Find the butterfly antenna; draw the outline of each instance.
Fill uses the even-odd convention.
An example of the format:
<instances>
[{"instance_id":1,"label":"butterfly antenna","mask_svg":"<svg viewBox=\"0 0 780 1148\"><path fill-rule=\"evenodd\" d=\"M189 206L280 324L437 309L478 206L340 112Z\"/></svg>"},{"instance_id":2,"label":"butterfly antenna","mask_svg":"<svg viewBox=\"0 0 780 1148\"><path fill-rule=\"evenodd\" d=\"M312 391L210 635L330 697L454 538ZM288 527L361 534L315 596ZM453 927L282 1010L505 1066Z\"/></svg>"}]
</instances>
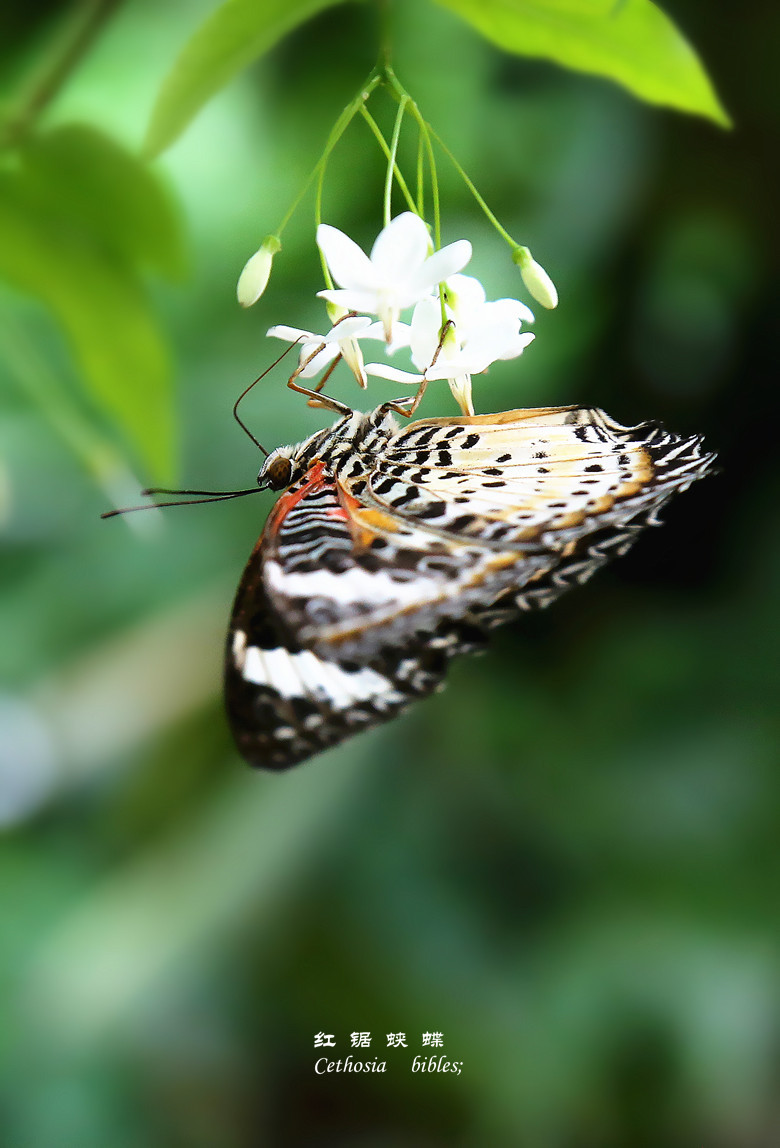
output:
<instances>
[{"instance_id":1,"label":"butterfly antenna","mask_svg":"<svg viewBox=\"0 0 780 1148\"><path fill-rule=\"evenodd\" d=\"M144 510L227 501L236 498L258 493L263 489L259 485L250 488L234 491L227 491L171 490L164 488L148 488L141 492L144 496L160 494L193 495L205 497L200 497L181 499L159 503L146 504L113 510L103 513L99 516L104 519Z\"/></svg>"},{"instance_id":2,"label":"butterfly antenna","mask_svg":"<svg viewBox=\"0 0 780 1148\"><path fill-rule=\"evenodd\" d=\"M260 381L281 362L290 351L298 344L298 339L289 344L273 363L259 376L251 383L244 390L239 396L233 406L233 416L239 425L266 457L268 457L270 452L268 452L241 418L238 413L238 406L254 387Z\"/></svg>"}]
</instances>

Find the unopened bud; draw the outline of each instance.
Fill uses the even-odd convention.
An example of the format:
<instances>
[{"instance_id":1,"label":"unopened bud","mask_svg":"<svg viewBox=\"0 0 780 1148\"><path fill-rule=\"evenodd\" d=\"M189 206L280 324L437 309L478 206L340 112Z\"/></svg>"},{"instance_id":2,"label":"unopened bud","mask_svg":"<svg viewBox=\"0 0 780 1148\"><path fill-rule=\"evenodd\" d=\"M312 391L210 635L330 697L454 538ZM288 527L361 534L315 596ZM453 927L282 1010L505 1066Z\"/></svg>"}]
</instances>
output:
<instances>
[{"instance_id":1,"label":"unopened bud","mask_svg":"<svg viewBox=\"0 0 780 1148\"><path fill-rule=\"evenodd\" d=\"M270 275L274 256L281 248L281 241L275 236L269 235L264 240L261 246L250 258L245 265L240 275L237 285L237 299L241 306L248 307L254 304L262 295L267 285Z\"/></svg>"},{"instance_id":2,"label":"unopened bud","mask_svg":"<svg viewBox=\"0 0 780 1148\"><path fill-rule=\"evenodd\" d=\"M554 309L558 303L558 293L552 280L545 270L532 256L528 248L518 246L512 253L513 262L519 266L522 278L526 288L534 299L547 309Z\"/></svg>"}]
</instances>

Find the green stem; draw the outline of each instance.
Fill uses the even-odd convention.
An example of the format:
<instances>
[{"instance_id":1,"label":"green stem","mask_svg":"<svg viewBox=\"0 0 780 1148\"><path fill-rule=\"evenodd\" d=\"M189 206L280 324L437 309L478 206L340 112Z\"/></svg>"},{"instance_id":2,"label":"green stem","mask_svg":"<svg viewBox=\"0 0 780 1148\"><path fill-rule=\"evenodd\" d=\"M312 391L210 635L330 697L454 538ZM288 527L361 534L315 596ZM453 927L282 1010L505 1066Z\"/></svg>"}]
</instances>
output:
<instances>
[{"instance_id":1,"label":"green stem","mask_svg":"<svg viewBox=\"0 0 780 1148\"><path fill-rule=\"evenodd\" d=\"M413 103L412 112L418 124L427 156L430 176L434 224L434 241L436 250L441 247L441 219L440 198L435 158L428 126L415 102Z\"/></svg>"},{"instance_id":2,"label":"green stem","mask_svg":"<svg viewBox=\"0 0 780 1148\"><path fill-rule=\"evenodd\" d=\"M393 134L391 140L391 151L387 168L384 193L384 227L390 223L392 206L392 191L393 175L396 168L396 159L404 113L408 99L401 98L394 125Z\"/></svg>"},{"instance_id":3,"label":"green stem","mask_svg":"<svg viewBox=\"0 0 780 1148\"><path fill-rule=\"evenodd\" d=\"M391 151L376 121L365 106L360 108L360 112L376 139L385 156L389 160L391 156ZM398 166L395 163L393 167L395 179L411 211L419 214L418 207L404 178Z\"/></svg>"},{"instance_id":4,"label":"green stem","mask_svg":"<svg viewBox=\"0 0 780 1148\"><path fill-rule=\"evenodd\" d=\"M322 188L325 169L331 153L356 113L362 108L373 91L381 81L381 73L375 68L369 75L351 102L343 109L329 134L323 151L274 233L279 237L309 189L313 181L318 177L318 187L315 214L317 225L321 220Z\"/></svg>"},{"instance_id":5,"label":"green stem","mask_svg":"<svg viewBox=\"0 0 780 1148\"><path fill-rule=\"evenodd\" d=\"M318 185L315 209L315 221L318 226L321 221L322 189L325 170L331 153L355 115L379 83L381 78L376 72L372 73L353 99L343 110L330 132L325 147L311 176L318 175Z\"/></svg>"},{"instance_id":6,"label":"green stem","mask_svg":"<svg viewBox=\"0 0 780 1148\"><path fill-rule=\"evenodd\" d=\"M384 78L387 85L397 98L408 107L416 122L420 131L428 161L430 173L433 207L434 225L434 245L437 250L441 245L441 226L440 203L435 157L431 141L431 129L422 115L416 103L400 82L390 66L385 66L384 71Z\"/></svg>"},{"instance_id":7,"label":"green stem","mask_svg":"<svg viewBox=\"0 0 780 1148\"><path fill-rule=\"evenodd\" d=\"M436 250L441 249L441 219L440 200L436 162L431 139L432 131L416 103L397 78L392 68L388 64L384 70L385 81L404 109L407 105L418 126L420 143L418 151L418 191L421 200L423 186L421 153L424 151L427 157L430 175L434 223L434 246ZM442 339L447 328L448 320L445 301L445 283L439 283L439 297L442 327Z\"/></svg>"},{"instance_id":8,"label":"green stem","mask_svg":"<svg viewBox=\"0 0 780 1148\"><path fill-rule=\"evenodd\" d=\"M331 153L347 127L358 111L366 102L373 91L381 81L381 76L375 69L350 103L343 110L329 136L325 148L317 166L318 176L315 203L315 226L319 226L322 221L322 197L325 171ZM323 254L320 250L320 260L327 289L333 289L334 284Z\"/></svg>"},{"instance_id":9,"label":"green stem","mask_svg":"<svg viewBox=\"0 0 780 1148\"><path fill-rule=\"evenodd\" d=\"M424 143L422 133L418 132L417 167L416 177L417 185L417 211L420 216L424 218L424 160L425 156L424 147Z\"/></svg>"},{"instance_id":10,"label":"green stem","mask_svg":"<svg viewBox=\"0 0 780 1148\"><path fill-rule=\"evenodd\" d=\"M380 58L385 69L391 67L392 51L392 38L390 12L391 0L378 0L379 6L380 32Z\"/></svg>"},{"instance_id":11,"label":"green stem","mask_svg":"<svg viewBox=\"0 0 780 1148\"><path fill-rule=\"evenodd\" d=\"M9 146L20 143L30 132L43 112L59 93L88 51L106 21L119 6L122 0L84 0L68 24L60 41L27 92L21 99L18 107L12 111L1 130L2 136L0 143Z\"/></svg>"},{"instance_id":12,"label":"green stem","mask_svg":"<svg viewBox=\"0 0 780 1148\"><path fill-rule=\"evenodd\" d=\"M501 224L461 165L433 128L429 127L429 132L448 157L488 219L499 233L513 249L520 246Z\"/></svg>"},{"instance_id":13,"label":"green stem","mask_svg":"<svg viewBox=\"0 0 780 1148\"><path fill-rule=\"evenodd\" d=\"M441 249L441 220L438 181L434 155L427 123L422 116L416 104L412 101L412 112L417 121L421 139L424 143L428 159L431 184L434 219L434 241L436 250ZM445 302L445 283L439 283L439 298L442 329L444 333L448 321Z\"/></svg>"}]
</instances>

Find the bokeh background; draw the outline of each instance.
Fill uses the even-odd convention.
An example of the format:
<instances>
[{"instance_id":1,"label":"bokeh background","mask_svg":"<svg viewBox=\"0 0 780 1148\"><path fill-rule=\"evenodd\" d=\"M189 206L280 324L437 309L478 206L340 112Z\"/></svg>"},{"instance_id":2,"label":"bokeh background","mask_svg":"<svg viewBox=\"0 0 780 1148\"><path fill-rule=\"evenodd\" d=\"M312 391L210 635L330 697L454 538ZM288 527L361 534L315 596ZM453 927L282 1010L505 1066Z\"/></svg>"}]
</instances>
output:
<instances>
[{"instance_id":1,"label":"bokeh background","mask_svg":"<svg viewBox=\"0 0 780 1148\"><path fill-rule=\"evenodd\" d=\"M778 10L766 0L716 10L705 0L670 0L665 6L701 51L737 129L645 107L608 83L502 55L433 4L397 6L396 69L512 233L530 245L560 286L559 311L538 316L535 345L475 384L478 410L588 400L625 423L656 416L682 432L704 431L723 471L680 498L631 553L549 610L498 632L487 656L453 666L447 691L394 722L281 776L250 773L232 750L221 709L219 663L232 594L271 497L101 522L99 513L153 477L80 385L79 368L45 307L11 288L3 288L4 350L0 367L2 508L0 754L0 1142L10 1148L309 1148L484 1148L770 1148L780 1142L780 774L778 692L777 374L770 347L777 192L772 186ZM350 4L316 18L215 99L158 165L186 255L186 272L148 285L175 372L176 482L227 489L252 484L260 458L229 416L234 397L272 358L263 333L275 321L317 328L323 320L309 200L291 224L266 297L249 313L234 304L234 282L245 259L277 221L317 156L332 121L374 60L372 11ZM209 4L126 0L45 112L45 124L89 123L134 150L169 61ZM325 217L367 243L379 229L383 163L359 123L336 152L326 188ZM442 160L445 241L468 235L490 297L518 293L519 280L504 248ZM67 9L52 3L6 6L2 55L6 93L45 50ZM245 415L267 446L297 440L323 424L276 376L256 388ZM369 1031L387 1074L315 1076L314 1033L332 1033L344 1057L353 1031ZM442 1032L444 1055L464 1063L461 1076L411 1074L423 1032ZM431 386L422 414L455 413L450 394ZM333 391L358 407L367 401L346 376ZM406 1032L408 1049L386 1050L386 1033ZM376 380L369 401L389 397Z\"/></svg>"}]
</instances>

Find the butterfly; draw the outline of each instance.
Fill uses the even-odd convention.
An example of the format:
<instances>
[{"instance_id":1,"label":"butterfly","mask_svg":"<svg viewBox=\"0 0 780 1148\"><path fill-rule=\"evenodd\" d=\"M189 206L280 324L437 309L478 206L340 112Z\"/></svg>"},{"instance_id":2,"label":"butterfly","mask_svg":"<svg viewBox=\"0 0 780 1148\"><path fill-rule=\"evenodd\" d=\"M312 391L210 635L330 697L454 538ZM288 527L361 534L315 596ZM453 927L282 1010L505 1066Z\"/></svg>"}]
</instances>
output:
<instances>
[{"instance_id":1,"label":"butterfly","mask_svg":"<svg viewBox=\"0 0 780 1148\"><path fill-rule=\"evenodd\" d=\"M400 404L390 402L362 414L329 399L321 403L338 412L337 422L296 445L279 448L264 460L257 486L281 492L244 572L232 611L226 653L226 710L236 744L250 765L282 770L404 711L411 703L442 687L450 658L485 647L489 631L531 609L548 605L568 588L584 581L612 557L624 553L646 526L658 524L658 512L671 496L711 471L714 455L703 451L701 438L675 435L653 421L625 428L596 407L566 406L511 410L495 414L422 419L400 428L394 414Z\"/></svg>"}]
</instances>

